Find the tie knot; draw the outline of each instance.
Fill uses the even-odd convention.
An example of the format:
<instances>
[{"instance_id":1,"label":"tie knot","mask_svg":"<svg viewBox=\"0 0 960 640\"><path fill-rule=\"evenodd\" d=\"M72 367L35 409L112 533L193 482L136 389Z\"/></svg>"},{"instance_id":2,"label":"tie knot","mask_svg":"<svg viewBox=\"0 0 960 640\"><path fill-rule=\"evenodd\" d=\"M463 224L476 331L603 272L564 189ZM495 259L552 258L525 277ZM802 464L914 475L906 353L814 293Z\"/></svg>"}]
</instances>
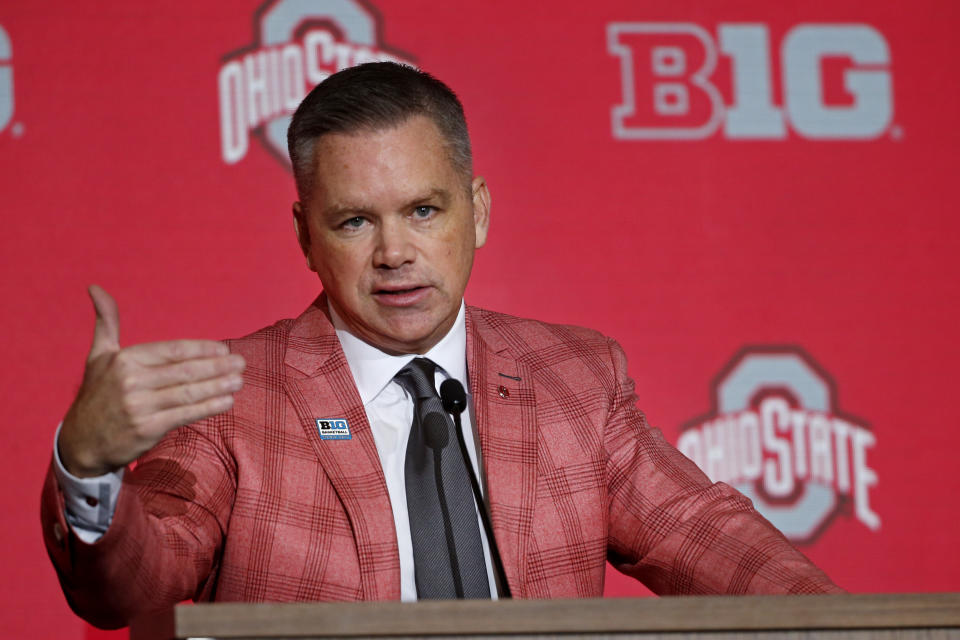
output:
<instances>
[{"instance_id":1,"label":"tie knot","mask_svg":"<svg viewBox=\"0 0 960 640\"><path fill-rule=\"evenodd\" d=\"M436 364L427 358L415 358L396 374L395 380L411 394L418 399L437 397L435 385L435 378Z\"/></svg>"}]
</instances>

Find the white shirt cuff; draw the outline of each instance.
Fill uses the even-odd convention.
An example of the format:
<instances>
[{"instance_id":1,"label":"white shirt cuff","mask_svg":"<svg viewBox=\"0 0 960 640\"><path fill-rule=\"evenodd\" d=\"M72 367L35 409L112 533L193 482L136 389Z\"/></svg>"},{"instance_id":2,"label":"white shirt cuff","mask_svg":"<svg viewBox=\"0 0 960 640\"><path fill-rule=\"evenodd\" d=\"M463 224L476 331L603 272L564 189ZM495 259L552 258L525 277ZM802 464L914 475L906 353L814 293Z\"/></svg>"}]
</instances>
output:
<instances>
[{"instance_id":1,"label":"white shirt cuff","mask_svg":"<svg viewBox=\"0 0 960 640\"><path fill-rule=\"evenodd\" d=\"M64 467L60 459L57 445L62 426L62 422L57 428L54 441L53 453L54 461L54 472L63 493L65 504L65 518L80 539L91 544L100 539L107 530L113 517L117 499L122 483L124 468L98 477L80 478L69 473Z\"/></svg>"}]
</instances>

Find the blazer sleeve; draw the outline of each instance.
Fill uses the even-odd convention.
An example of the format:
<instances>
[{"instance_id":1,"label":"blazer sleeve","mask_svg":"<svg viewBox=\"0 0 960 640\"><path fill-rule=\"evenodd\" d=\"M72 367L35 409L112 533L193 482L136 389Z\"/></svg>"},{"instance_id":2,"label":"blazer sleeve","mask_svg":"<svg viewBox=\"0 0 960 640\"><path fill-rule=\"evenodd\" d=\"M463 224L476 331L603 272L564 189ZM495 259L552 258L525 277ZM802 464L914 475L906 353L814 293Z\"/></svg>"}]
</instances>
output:
<instances>
[{"instance_id":1,"label":"blazer sleeve","mask_svg":"<svg viewBox=\"0 0 960 640\"><path fill-rule=\"evenodd\" d=\"M92 545L84 542L72 531L65 518L64 499L50 463L41 496L41 518L45 544L69 605L80 617L101 628L125 627L134 616L166 608L186 599L209 599L215 586L216 569L236 489L236 468L213 426L218 417L197 424L178 428L137 461L134 470L125 472L112 522L104 535Z\"/></svg>"},{"instance_id":2,"label":"blazer sleeve","mask_svg":"<svg viewBox=\"0 0 960 640\"><path fill-rule=\"evenodd\" d=\"M800 594L843 592L826 575L788 542L787 539L754 509L750 500L725 483L712 483L696 465L665 441L659 429L651 428L637 406L633 383L626 373L626 358L618 343L608 341L616 379L605 435L608 457L607 467L609 500L608 559L618 570L639 580L657 594Z\"/></svg>"}]
</instances>

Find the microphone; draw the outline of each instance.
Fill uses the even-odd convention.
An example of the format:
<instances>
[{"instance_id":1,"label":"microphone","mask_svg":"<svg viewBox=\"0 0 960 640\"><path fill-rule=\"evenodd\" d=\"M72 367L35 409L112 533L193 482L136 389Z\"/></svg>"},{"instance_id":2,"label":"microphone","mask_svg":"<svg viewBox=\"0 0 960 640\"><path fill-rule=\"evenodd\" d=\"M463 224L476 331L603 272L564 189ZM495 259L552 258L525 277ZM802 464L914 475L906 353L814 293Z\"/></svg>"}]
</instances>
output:
<instances>
[{"instance_id":1,"label":"microphone","mask_svg":"<svg viewBox=\"0 0 960 640\"><path fill-rule=\"evenodd\" d=\"M444 410L453 415L459 445L464 462L469 474L476 504L485 530L490 549L492 559L502 591L501 598L512 598L511 593L502 561L496 542L490 517L481 492L477 473L473 467L465 442L461 420L461 413L467 408L465 389L457 379L449 378L441 383L439 391Z\"/></svg>"},{"instance_id":2,"label":"microphone","mask_svg":"<svg viewBox=\"0 0 960 640\"><path fill-rule=\"evenodd\" d=\"M459 415L466 409L466 396L464 388L458 380L449 377L440 384L440 396L445 411L454 415L455 419L459 421Z\"/></svg>"}]
</instances>

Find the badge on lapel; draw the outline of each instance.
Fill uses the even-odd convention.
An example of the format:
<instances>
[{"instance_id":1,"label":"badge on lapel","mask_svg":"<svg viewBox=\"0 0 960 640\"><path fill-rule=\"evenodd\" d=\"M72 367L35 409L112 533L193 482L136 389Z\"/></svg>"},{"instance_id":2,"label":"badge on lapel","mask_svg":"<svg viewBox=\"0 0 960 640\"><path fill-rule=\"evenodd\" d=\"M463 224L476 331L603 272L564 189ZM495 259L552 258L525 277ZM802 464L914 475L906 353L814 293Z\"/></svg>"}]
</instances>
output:
<instances>
[{"instance_id":1,"label":"badge on lapel","mask_svg":"<svg viewBox=\"0 0 960 640\"><path fill-rule=\"evenodd\" d=\"M352 438L349 428L347 420L343 419L316 419L316 423L318 428L319 434L322 440L348 440Z\"/></svg>"}]
</instances>

